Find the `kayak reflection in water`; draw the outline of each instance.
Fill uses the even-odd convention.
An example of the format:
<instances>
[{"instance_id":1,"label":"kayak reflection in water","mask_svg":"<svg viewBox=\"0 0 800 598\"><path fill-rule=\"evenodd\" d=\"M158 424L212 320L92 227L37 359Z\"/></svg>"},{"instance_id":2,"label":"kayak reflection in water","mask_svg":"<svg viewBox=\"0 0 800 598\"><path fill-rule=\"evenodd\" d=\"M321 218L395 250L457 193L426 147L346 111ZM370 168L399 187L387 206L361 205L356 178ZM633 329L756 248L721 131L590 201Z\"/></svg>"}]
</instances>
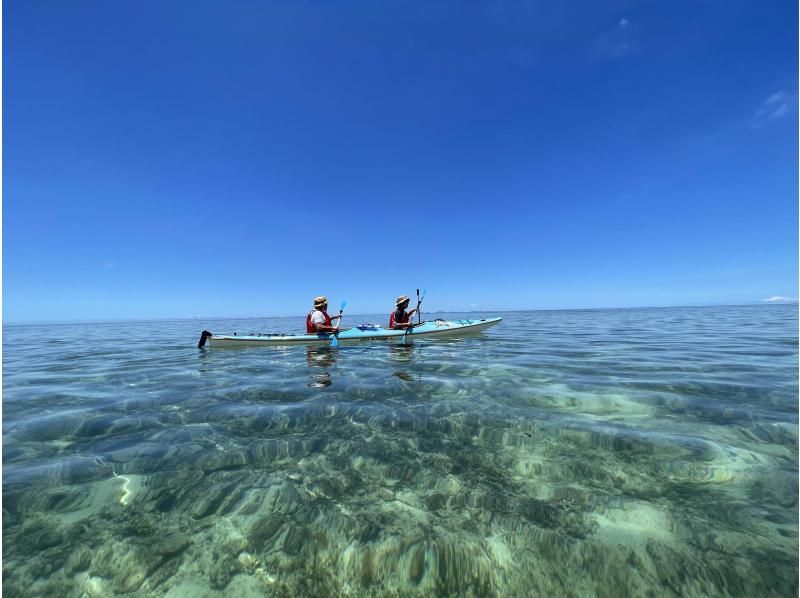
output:
<instances>
[{"instance_id":1,"label":"kayak reflection in water","mask_svg":"<svg viewBox=\"0 0 800 598\"><path fill-rule=\"evenodd\" d=\"M306 359L308 367L325 368L331 368L336 362L336 351L327 346L319 346L315 347L308 347L306 355ZM330 374L328 371L315 373L310 376L311 381L308 386L314 388L328 387L333 383Z\"/></svg>"}]
</instances>

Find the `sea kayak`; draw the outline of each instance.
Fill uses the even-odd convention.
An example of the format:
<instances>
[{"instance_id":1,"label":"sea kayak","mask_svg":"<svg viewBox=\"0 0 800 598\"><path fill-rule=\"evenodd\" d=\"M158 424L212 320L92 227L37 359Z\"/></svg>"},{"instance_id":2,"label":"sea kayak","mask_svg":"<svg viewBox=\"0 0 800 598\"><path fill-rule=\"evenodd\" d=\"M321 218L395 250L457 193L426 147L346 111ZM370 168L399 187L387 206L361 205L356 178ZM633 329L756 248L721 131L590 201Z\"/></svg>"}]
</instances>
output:
<instances>
[{"instance_id":1,"label":"sea kayak","mask_svg":"<svg viewBox=\"0 0 800 598\"><path fill-rule=\"evenodd\" d=\"M389 329L377 325L367 324L343 330L337 334L338 343L350 344L366 341L381 340L399 342L409 342L423 338L432 338L476 335L501 321L500 317L481 319L443 320L427 321L417 325L408 331ZM296 335L284 334L224 335L213 334L204 330L197 347L232 347L303 344L324 344L332 342L333 334L325 333Z\"/></svg>"}]
</instances>

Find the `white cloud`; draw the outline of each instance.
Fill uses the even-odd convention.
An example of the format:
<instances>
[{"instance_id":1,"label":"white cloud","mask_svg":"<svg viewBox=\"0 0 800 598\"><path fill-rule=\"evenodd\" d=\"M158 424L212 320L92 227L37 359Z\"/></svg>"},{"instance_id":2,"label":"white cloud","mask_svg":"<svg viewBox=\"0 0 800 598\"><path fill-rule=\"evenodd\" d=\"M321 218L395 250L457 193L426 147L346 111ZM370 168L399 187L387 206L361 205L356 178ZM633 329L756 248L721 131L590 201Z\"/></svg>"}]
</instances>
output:
<instances>
[{"instance_id":1,"label":"white cloud","mask_svg":"<svg viewBox=\"0 0 800 598\"><path fill-rule=\"evenodd\" d=\"M780 105L770 114L770 118L775 118L781 116L787 112L788 110L788 103L784 103Z\"/></svg>"},{"instance_id":2,"label":"white cloud","mask_svg":"<svg viewBox=\"0 0 800 598\"><path fill-rule=\"evenodd\" d=\"M628 18L623 17L614 25L609 25L605 30L601 31L595 41L595 50L600 57L607 58L616 59L636 50L639 47L642 33L640 24L631 22Z\"/></svg>"},{"instance_id":3,"label":"white cloud","mask_svg":"<svg viewBox=\"0 0 800 598\"><path fill-rule=\"evenodd\" d=\"M798 299L795 297L777 296L773 296L763 300L763 301L776 303L783 302L796 302Z\"/></svg>"},{"instance_id":4,"label":"white cloud","mask_svg":"<svg viewBox=\"0 0 800 598\"><path fill-rule=\"evenodd\" d=\"M763 104L774 104L782 102L787 96L784 92L778 91L765 100Z\"/></svg>"},{"instance_id":5,"label":"white cloud","mask_svg":"<svg viewBox=\"0 0 800 598\"><path fill-rule=\"evenodd\" d=\"M777 91L764 100L756 111L754 117L753 126L757 128L769 120L781 117L787 114L796 102L796 94L792 94L782 91Z\"/></svg>"}]
</instances>

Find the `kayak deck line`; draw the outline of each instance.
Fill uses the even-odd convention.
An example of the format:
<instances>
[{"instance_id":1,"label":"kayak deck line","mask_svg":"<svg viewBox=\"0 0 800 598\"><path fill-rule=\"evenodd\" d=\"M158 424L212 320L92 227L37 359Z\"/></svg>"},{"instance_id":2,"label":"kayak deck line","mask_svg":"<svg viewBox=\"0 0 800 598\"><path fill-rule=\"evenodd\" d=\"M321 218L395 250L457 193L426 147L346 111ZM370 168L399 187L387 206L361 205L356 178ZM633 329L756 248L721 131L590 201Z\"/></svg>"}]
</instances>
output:
<instances>
[{"instance_id":1,"label":"kayak deck line","mask_svg":"<svg viewBox=\"0 0 800 598\"><path fill-rule=\"evenodd\" d=\"M503 320L499 317L493 318L449 320L439 319L420 323L409 329L390 329L375 325L365 325L341 330L337 335L339 343L349 343L376 340L397 341L395 340L410 341L415 337L439 337L466 336L480 333ZM334 336L332 333L324 333L295 335L283 333L241 335L218 335L203 329L197 348L210 347L221 347L267 345L329 343Z\"/></svg>"}]
</instances>

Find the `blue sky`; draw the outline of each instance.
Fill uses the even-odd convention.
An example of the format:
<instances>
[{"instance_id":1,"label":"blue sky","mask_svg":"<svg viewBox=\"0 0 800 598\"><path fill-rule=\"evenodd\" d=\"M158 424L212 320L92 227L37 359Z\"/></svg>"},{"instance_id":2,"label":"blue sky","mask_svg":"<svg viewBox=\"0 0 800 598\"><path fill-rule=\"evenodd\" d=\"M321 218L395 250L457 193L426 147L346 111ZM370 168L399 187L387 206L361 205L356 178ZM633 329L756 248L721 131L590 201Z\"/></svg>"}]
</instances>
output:
<instances>
[{"instance_id":1,"label":"blue sky","mask_svg":"<svg viewBox=\"0 0 800 598\"><path fill-rule=\"evenodd\" d=\"M345 2L31 2L7 0L3 3L3 319L8 321L304 314L316 294L347 300L352 313L389 312L397 295L426 287L428 309L531 309L745 302L797 295L797 5L793 2Z\"/></svg>"}]
</instances>

